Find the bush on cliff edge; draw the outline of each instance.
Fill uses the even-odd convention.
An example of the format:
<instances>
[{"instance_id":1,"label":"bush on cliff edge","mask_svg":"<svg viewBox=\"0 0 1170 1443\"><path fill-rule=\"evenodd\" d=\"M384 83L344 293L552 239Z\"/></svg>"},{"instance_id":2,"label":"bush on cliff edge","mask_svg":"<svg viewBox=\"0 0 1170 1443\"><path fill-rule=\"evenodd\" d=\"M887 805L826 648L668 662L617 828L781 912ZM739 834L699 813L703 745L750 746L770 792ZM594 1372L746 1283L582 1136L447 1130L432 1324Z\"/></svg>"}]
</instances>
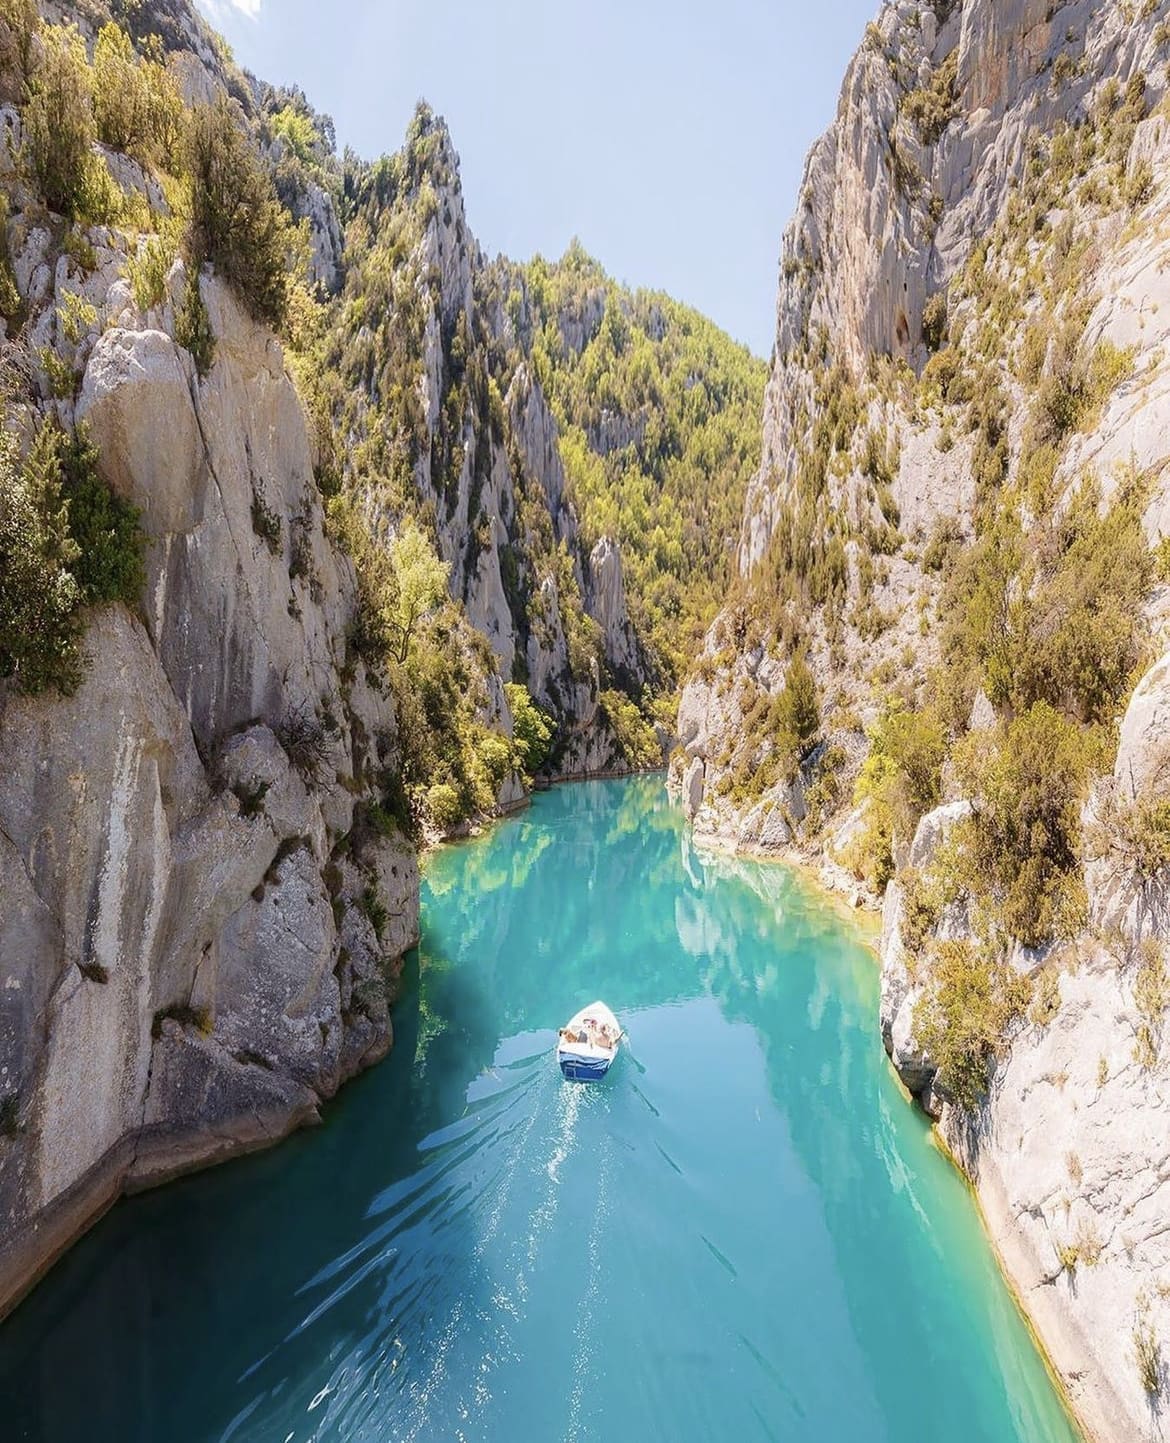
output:
<instances>
[{"instance_id":1,"label":"bush on cliff edge","mask_svg":"<svg viewBox=\"0 0 1170 1443\"><path fill-rule=\"evenodd\" d=\"M277 329L283 324L288 304L288 264L293 234L269 176L237 118L232 101L221 95L213 103L197 105L191 112L185 144L185 163L191 178L192 206L188 245L193 270L207 260L225 277L255 320Z\"/></svg>"},{"instance_id":2,"label":"bush on cliff edge","mask_svg":"<svg viewBox=\"0 0 1170 1443\"><path fill-rule=\"evenodd\" d=\"M0 677L9 677L20 692L33 695L50 688L70 695L80 683L84 671L82 607L117 601L136 606L144 582L143 541L137 509L108 489L96 470L97 452L83 430L69 437L52 421L44 421L23 464L18 463L13 435L0 430Z\"/></svg>"}]
</instances>

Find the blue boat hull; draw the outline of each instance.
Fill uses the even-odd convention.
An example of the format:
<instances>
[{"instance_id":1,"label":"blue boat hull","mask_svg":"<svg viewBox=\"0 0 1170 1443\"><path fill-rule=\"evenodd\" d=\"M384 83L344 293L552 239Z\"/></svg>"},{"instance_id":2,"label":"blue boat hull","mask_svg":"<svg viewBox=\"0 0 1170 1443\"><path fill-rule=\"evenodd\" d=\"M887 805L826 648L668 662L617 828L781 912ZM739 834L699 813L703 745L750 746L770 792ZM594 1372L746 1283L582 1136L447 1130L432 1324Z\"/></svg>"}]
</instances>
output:
<instances>
[{"instance_id":1,"label":"blue boat hull","mask_svg":"<svg viewBox=\"0 0 1170 1443\"><path fill-rule=\"evenodd\" d=\"M604 1077L612 1064L612 1059L602 1058L592 1058L562 1053L558 1058L562 1073L566 1080L578 1082L596 1081Z\"/></svg>"}]
</instances>

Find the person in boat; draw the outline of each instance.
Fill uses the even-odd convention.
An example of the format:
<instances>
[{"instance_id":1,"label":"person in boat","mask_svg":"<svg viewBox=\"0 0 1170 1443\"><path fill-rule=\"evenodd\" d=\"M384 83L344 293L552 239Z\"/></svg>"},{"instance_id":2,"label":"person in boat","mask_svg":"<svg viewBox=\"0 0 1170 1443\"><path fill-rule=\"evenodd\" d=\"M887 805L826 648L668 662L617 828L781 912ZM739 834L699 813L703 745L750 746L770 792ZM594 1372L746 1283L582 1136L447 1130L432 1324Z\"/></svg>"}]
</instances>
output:
<instances>
[{"instance_id":1,"label":"person in boat","mask_svg":"<svg viewBox=\"0 0 1170 1443\"><path fill-rule=\"evenodd\" d=\"M610 1027L600 1022L590 1021L591 1034L590 1040L594 1045L604 1049L609 1049L615 1046Z\"/></svg>"}]
</instances>

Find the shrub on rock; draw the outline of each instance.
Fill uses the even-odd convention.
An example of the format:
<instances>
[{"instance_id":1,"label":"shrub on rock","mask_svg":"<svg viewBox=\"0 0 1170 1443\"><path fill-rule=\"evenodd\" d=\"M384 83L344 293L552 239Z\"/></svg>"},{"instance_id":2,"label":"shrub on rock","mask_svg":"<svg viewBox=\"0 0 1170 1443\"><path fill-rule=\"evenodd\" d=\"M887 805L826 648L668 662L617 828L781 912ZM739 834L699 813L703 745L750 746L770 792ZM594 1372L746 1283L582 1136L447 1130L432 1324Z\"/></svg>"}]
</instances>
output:
<instances>
[{"instance_id":1,"label":"shrub on rock","mask_svg":"<svg viewBox=\"0 0 1170 1443\"><path fill-rule=\"evenodd\" d=\"M207 260L225 277L255 320L277 328L284 320L288 299L288 257L290 246L290 228L269 176L243 128L232 102L220 95L213 103L197 105L191 112L186 139L186 166L192 181L192 209L188 246L194 270Z\"/></svg>"}]
</instances>

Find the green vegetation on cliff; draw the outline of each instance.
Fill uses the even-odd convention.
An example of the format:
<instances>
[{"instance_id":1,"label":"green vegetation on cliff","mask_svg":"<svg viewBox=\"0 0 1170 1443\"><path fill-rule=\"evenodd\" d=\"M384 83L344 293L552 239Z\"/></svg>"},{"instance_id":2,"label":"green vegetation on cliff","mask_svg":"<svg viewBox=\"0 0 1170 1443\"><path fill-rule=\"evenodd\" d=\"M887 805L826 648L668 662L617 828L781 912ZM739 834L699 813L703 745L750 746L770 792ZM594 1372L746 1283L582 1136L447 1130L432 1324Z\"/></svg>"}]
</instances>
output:
<instances>
[{"instance_id":1,"label":"green vegetation on cliff","mask_svg":"<svg viewBox=\"0 0 1170 1443\"><path fill-rule=\"evenodd\" d=\"M527 291L511 290L509 307L518 331L530 334L534 365L562 429L561 452L589 541L608 533L621 543L633 618L665 667L672 687L684 674L729 584L748 481L759 465L760 424L767 367L700 314L659 292L631 292L619 285L575 241L558 263L536 258L522 272Z\"/></svg>"},{"instance_id":2,"label":"green vegetation on cliff","mask_svg":"<svg viewBox=\"0 0 1170 1443\"><path fill-rule=\"evenodd\" d=\"M1128 268L1149 222L1154 179L1132 148L1150 104L1142 73L1090 89L1076 119L1028 136L1020 174L946 286L918 299L921 314L885 316L890 354L856 354L855 301L868 325L877 313L851 291L856 253L826 235L821 193L807 190L787 242L768 454L777 460L754 530L768 536L749 577L736 578L698 670L729 720L716 728L707 784L740 812L769 793L778 809L787 806L793 771L776 769L776 756L791 754L775 707L795 657L808 656L820 689L829 745L803 768L814 834L852 801L857 813L826 840L835 857L879 893L903 865L902 937L911 953L930 957L918 1037L943 1064L943 1085L967 1104L978 1096L1005 1029L1023 1007L1006 970L1021 946L1036 949L1082 935L1087 925L1085 800L1114 763L1119 715L1152 656L1166 548L1150 545L1165 499L1159 464L1136 421L1162 360L1126 321L1131 301L1109 304L1109 287L1132 285ZM891 67L898 89L893 149L910 126L930 146L962 115L955 53L927 73L922 66ZM1164 808L1118 803L1091 840L1141 872L1170 853ZM899 157L882 152L893 190L911 207L903 244L928 264L944 200L902 184ZM959 802L930 863L914 875L905 860L920 817L943 802ZM970 943L941 956L933 932L943 919L969 928ZM1127 455L1124 425L1132 425L1146 471ZM860 244L883 245L859 215ZM902 58L919 43L909 26Z\"/></svg>"},{"instance_id":3,"label":"green vegetation on cliff","mask_svg":"<svg viewBox=\"0 0 1170 1443\"><path fill-rule=\"evenodd\" d=\"M612 283L575 247L559 266L467 263L472 248L462 226L455 155L443 123L420 105L401 151L367 166L347 157L339 185L346 236L346 275L337 301L293 306L296 370L320 439L319 481L391 527L409 519L452 553L452 531L463 529L450 567L454 591L468 595L484 554L495 546L515 644L511 681L526 684L531 637L551 645L557 626L563 629L571 683L585 686L600 678L599 708L629 765L645 767L659 758L647 717L686 665L725 581L747 479L754 466L765 368L702 318L662 296L632 296ZM586 609L589 551L602 534L620 540L629 608L648 660L642 667L611 669L599 628ZM560 426L556 444L582 528L576 540L550 511L549 477L536 473L519 430L534 377ZM558 715L549 752L554 763L565 740L568 699L554 691L542 704ZM271 122L288 130L286 109ZM581 344L563 344L562 327Z\"/></svg>"},{"instance_id":4,"label":"green vegetation on cliff","mask_svg":"<svg viewBox=\"0 0 1170 1443\"><path fill-rule=\"evenodd\" d=\"M75 25L43 21L28 0L0 0L0 92L20 105L25 140L0 235L0 311L19 346L27 317L10 246L26 246L32 216L50 216L48 268L71 278L56 300L56 323L8 399L13 434L5 451L5 615L44 618L34 641L8 644L2 669L26 690L75 687L84 663L84 606L116 599L138 604L144 580L137 518L96 481L96 458L82 435L58 437L49 474L27 442L54 407L70 423L88 358L110 316L93 303L88 279L120 253L130 298L189 353L200 381L212 375L218 345L200 277L214 271L255 321L278 331L309 417L317 483L335 541L349 551L358 576L359 610L348 638L350 657L397 697L401 779L387 789L387 810L445 827L492 808L511 777L546 768L656 764L660 749L650 723L687 663L725 582L748 475L753 471L765 368L699 316L662 296L622 291L574 246L560 265L485 263L463 222L457 158L443 122L420 104L400 152L369 163L336 152L332 125L295 89L273 89L243 75L209 30L196 47L205 82L187 105L172 51L189 47L203 22L156 1L86 9ZM603 534L620 540L632 629L609 611L609 634L589 612L606 606L589 554ZM281 548L281 522L257 492L252 527L275 556ZM591 754L579 738L592 727L608 740ZM290 567L304 580L312 560L294 553Z\"/></svg>"},{"instance_id":5,"label":"green vegetation on cliff","mask_svg":"<svg viewBox=\"0 0 1170 1443\"><path fill-rule=\"evenodd\" d=\"M421 820L448 829L471 815L489 813L509 773L530 775L550 760L570 718L537 708L527 690L527 637L544 624L544 584L553 582L573 675L587 681L602 663L597 626L586 614L577 578L580 562L554 532L539 478L527 474L503 399L524 357L503 344L491 327L490 277L468 264L469 293L452 295L458 281L445 283L431 260L440 218L447 227L457 176L445 126L420 105L401 151L367 165L348 157L337 188L345 225L345 277L339 297L324 302L301 292L292 305L294 364L318 442L318 483L327 497L335 533L355 559L364 603L355 634L363 659L393 686L398 703L405 787ZM504 531L500 559L510 618L518 641L506 701L523 712L522 735L507 736L498 709L497 657L467 619L464 605L484 551L492 544L494 525ZM514 514L494 516L488 505L504 458L516 501ZM438 607L435 580L440 570L454 598ZM471 256L470 238L461 233L443 241ZM418 608L420 577L428 578L428 605ZM287 106L273 122L288 129Z\"/></svg>"},{"instance_id":6,"label":"green vegetation on cliff","mask_svg":"<svg viewBox=\"0 0 1170 1443\"><path fill-rule=\"evenodd\" d=\"M10 678L17 689L30 695L52 688L67 694L79 685L84 665L84 607L117 600L135 606L143 581L143 539L136 509L110 491L97 474L96 454L83 431L69 438L51 421L42 422L22 462L18 459L12 433L0 428L0 678Z\"/></svg>"}]
</instances>

